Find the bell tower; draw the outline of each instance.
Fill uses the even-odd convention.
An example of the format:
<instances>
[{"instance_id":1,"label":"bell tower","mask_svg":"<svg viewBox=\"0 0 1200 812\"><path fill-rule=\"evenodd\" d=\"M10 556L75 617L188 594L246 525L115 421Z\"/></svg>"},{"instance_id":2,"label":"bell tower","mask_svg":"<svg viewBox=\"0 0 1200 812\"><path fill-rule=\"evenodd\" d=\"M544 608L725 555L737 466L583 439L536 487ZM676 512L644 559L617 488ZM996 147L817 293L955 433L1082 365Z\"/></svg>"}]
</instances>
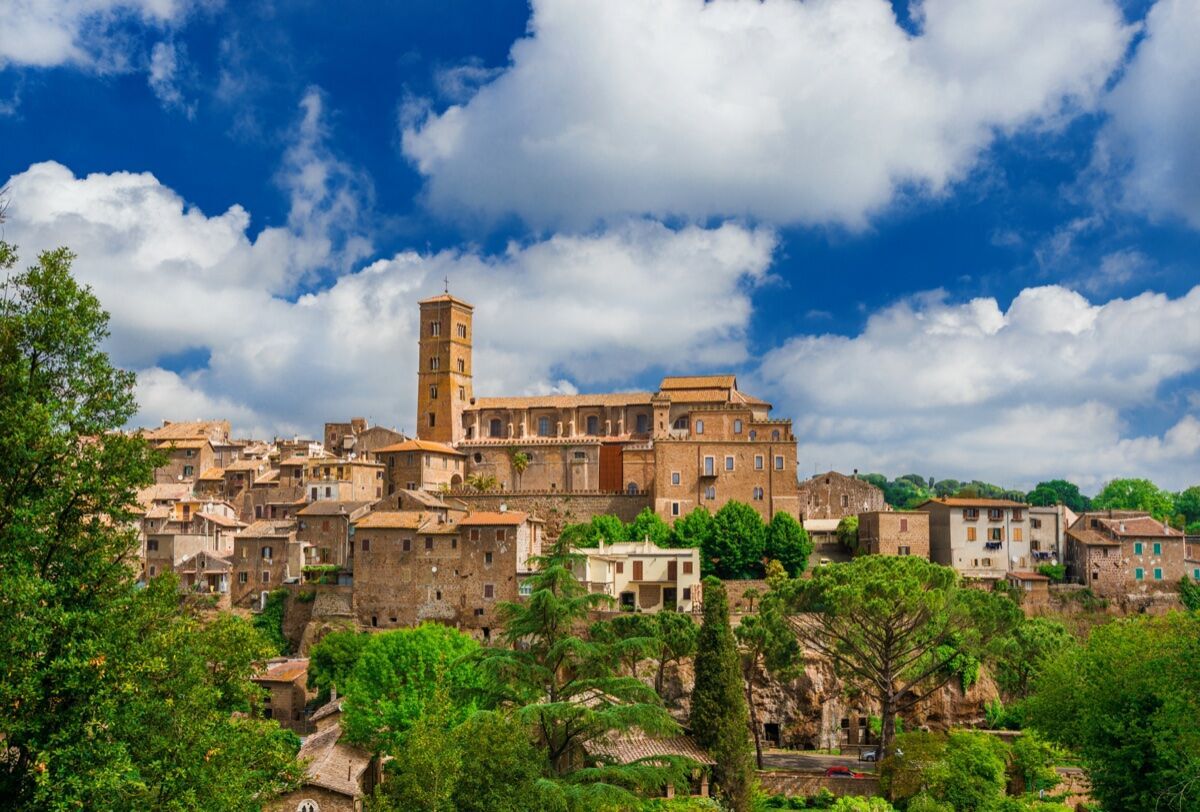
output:
<instances>
[{"instance_id":1,"label":"bell tower","mask_svg":"<svg viewBox=\"0 0 1200 812\"><path fill-rule=\"evenodd\" d=\"M462 413L473 397L472 382L472 333L473 305L446 293L420 301L417 434L420 439L449 444L457 443L463 436Z\"/></svg>"}]
</instances>

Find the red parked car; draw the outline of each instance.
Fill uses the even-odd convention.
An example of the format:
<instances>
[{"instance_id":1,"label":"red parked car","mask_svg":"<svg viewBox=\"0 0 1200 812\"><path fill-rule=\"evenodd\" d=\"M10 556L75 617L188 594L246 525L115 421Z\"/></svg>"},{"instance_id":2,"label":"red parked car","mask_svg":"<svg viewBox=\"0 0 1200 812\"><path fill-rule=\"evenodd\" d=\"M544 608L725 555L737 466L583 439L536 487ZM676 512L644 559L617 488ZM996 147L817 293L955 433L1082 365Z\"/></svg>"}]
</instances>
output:
<instances>
[{"instance_id":1,"label":"red parked car","mask_svg":"<svg viewBox=\"0 0 1200 812\"><path fill-rule=\"evenodd\" d=\"M861 779L867 777L865 773L856 772L845 766L830 766L825 771L825 777Z\"/></svg>"}]
</instances>

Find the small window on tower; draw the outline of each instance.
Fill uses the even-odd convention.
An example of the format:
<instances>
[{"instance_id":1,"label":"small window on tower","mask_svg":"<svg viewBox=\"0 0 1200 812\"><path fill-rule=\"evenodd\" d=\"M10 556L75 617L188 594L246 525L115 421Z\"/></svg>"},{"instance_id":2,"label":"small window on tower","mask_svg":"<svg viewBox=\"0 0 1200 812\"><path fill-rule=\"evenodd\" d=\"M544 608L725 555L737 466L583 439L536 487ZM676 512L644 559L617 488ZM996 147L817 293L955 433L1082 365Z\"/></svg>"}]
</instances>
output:
<instances>
[{"instance_id":1,"label":"small window on tower","mask_svg":"<svg viewBox=\"0 0 1200 812\"><path fill-rule=\"evenodd\" d=\"M462 401L466 400L465 395L465 387L459 385L458 390L458 400Z\"/></svg>"},{"instance_id":2,"label":"small window on tower","mask_svg":"<svg viewBox=\"0 0 1200 812\"><path fill-rule=\"evenodd\" d=\"M435 371L440 368L440 360L437 356L430 359L430 369Z\"/></svg>"},{"instance_id":3,"label":"small window on tower","mask_svg":"<svg viewBox=\"0 0 1200 812\"><path fill-rule=\"evenodd\" d=\"M438 395L438 387L435 385L430 385L430 399L437 399Z\"/></svg>"},{"instance_id":4,"label":"small window on tower","mask_svg":"<svg viewBox=\"0 0 1200 812\"><path fill-rule=\"evenodd\" d=\"M456 325L456 332L458 337L464 339L467 337L467 329L465 324L460 323Z\"/></svg>"},{"instance_id":5,"label":"small window on tower","mask_svg":"<svg viewBox=\"0 0 1200 812\"><path fill-rule=\"evenodd\" d=\"M430 336L440 336L440 322L435 321L430 323Z\"/></svg>"},{"instance_id":6,"label":"small window on tower","mask_svg":"<svg viewBox=\"0 0 1200 812\"><path fill-rule=\"evenodd\" d=\"M433 411L427 414L429 419L428 424L431 428L436 426L436 415Z\"/></svg>"},{"instance_id":7,"label":"small window on tower","mask_svg":"<svg viewBox=\"0 0 1200 812\"><path fill-rule=\"evenodd\" d=\"M459 373L465 373L465 360L460 357L457 361L457 368Z\"/></svg>"}]
</instances>

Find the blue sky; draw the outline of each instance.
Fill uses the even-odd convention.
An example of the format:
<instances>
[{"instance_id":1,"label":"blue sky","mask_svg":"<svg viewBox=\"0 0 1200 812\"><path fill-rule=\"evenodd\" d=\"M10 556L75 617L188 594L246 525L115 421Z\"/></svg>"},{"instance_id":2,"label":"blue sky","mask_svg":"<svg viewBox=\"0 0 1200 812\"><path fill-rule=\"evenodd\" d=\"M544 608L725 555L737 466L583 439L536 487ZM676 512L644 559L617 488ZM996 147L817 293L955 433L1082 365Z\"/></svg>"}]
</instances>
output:
<instances>
[{"instance_id":1,"label":"blue sky","mask_svg":"<svg viewBox=\"0 0 1200 812\"><path fill-rule=\"evenodd\" d=\"M17 1L0 36L0 166L11 199L5 234L26 255L62 243L78 250L77 270L113 313L112 354L139 374L140 421L227 415L243 433L318 435L321 421L354 415L413 429L416 301L450 278L452 291L477 303L477 394L652 388L663 372L736 371L743 385L795 420L802 474L831 467L999 481L1017 486L1064 475L1093 490L1111 476L1146 475L1174 489L1200 480L1200 54L1200 2L1123 3L1106 0L927 0L919 6L873 0L540 0L536 2L277 3L206 0Z\"/></svg>"}]
</instances>

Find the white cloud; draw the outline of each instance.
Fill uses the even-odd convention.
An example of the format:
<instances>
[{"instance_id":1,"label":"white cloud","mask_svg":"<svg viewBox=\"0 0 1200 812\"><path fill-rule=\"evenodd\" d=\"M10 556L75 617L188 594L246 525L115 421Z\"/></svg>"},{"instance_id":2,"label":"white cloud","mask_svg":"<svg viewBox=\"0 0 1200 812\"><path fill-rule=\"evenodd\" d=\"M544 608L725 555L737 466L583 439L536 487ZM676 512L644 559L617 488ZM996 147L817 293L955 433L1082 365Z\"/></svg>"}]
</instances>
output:
<instances>
[{"instance_id":1,"label":"white cloud","mask_svg":"<svg viewBox=\"0 0 1200 812\"><path fill-rule=\"evenodd\" d=\"M926 0L919 6L921 33L912 36L898 25L887 0L656 0L534 0L529 36L513 44L509 68L469 99L403 128L403 151L427 179L428 202L438 211L495 218L514 211L536 226L578 225L628 213L701 218L746 215L774 222L833 223L856 227L910 185L935 194L969 171L996 134L1031 126L1054 126L1078 109L1091 108L1132 35L1113 0L1012 0Z\"/></svg>"},{"instance_id":2,"label":"white cloud","mask_svg":"<svg viewBox=\"0 0 1200 812\"><path fill-rule=\"evenodd\" d=\"M871 316L861 334L850 337L830 335L797 337L766 355L756 377L796 419L796 433L801 439L801 460L896 474L911 471L940 477L980 478L1027 487L1040 479L1065 475L1090 488L1113 476L1141 475L1175 488L1194 483L1200 441L1200 422L1195 414L1176 415L1174 426L1160 436L1138 434L1124 422L1127 410L1154 408L1162 384L1200 369L1200 286L1176 300L1154 293L1094 304L1072 290L1052 286L1025 289L1003 311L993 298L951 304L940 292L900 302Z\"/></svg>"},{"instance_id":3,"label":"white cloud","mask_svg":"<svg viewBox=\"0 0 1200 812\"><path fill-rule=\"evenodd\" d=\"M166 29L181 23L195 8L214 4L215 0L11 0L4 5L0 27L0 69L12 65L44 68L70 64L101 72L129 70L133 67L124 34L120 29L121 23L131 20L152 28Z\"/></svg>"},{"instance_id":4,"label":"white cloud","mask_svg":"<svg viewBox=\"0 0 1200 812\"><path fill-rule=\"evenodd\" d=\"M194 117L196 109L195 103L187 101L183 94L180 75L186 58L184 46L165 41L156 44L151 51L148 84L164 107L181 111L190 119Z\"/></svg>"},{"instance_id":5,"label":"white cloud","mask_svg":"<svg viewBox=\"0 0 1200 812\"><path fill-rule=\"evenodd\" d=\"M37 164L10 179L12 198L7 233L28 260L36 250L66 244L79 254L74 270L112 313L110 348L117 362L141 371L139 423L210 415L231 417L241 433L315 433L323 420L363 414L385 424L413 427L418 299L441 290L443 277L449 277L452 291L476 303L477 394L509 394L527 391L572 391L577 384L612 385L647 369L680 363L726 368L745 363L751 288L764 280L776 242L773 232L732 225L674 230L654 222L634 220L600 233L511 245L497 256L468 251L404 252L341 276L327 289L293 298L297 283L305 274L355 255L324 231L349 200L330 191L329 168L313 168L304 155L323 165L317 98L310 95L291 158L293 203L289 225L248 236L250 217L240 206L208 217L149 174L95 174L79 179L57 162ZM185 353L208 358L206 366L182 375L160 368L160 358Z\"/></svg>"},{"instance_id":6,"label":"white cloud","mask_svg":"<svg viewBox=\"0 0 1200 812\"><path fill-rule=\"evenodd\" d=\"M1200 46L1200 10L1194 0L1159 0L1147 15L1146 36L1120 80L1104 104L1111 117L1098 139L1096 163L1101 172L1114 173L1123 178L1124 203L1156 216L1181 219L1194 228L1200 228Z\"/></svg>"}]
</instances>

